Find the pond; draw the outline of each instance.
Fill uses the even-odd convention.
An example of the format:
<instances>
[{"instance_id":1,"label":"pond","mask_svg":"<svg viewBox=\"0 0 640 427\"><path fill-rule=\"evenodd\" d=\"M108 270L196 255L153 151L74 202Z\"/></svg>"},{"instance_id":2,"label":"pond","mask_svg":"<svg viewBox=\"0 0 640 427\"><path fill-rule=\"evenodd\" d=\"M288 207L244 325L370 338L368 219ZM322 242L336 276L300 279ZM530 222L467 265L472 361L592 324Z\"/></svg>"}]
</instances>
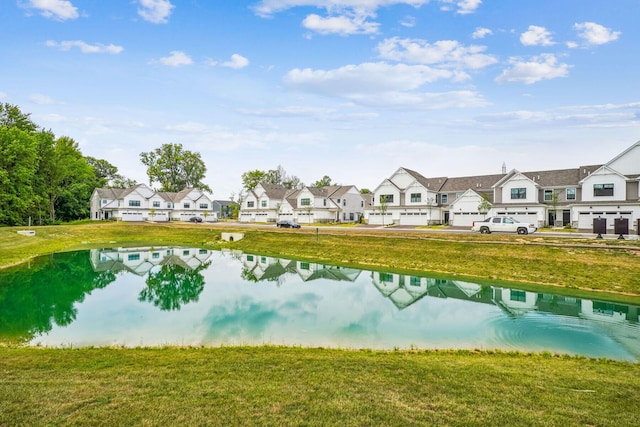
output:
<instances>
[{"instance_id":1,"label":"pond","mask_svg":"<svg viewBox=\"0 0 640 427\"><path fill-rule=\"evenodd\" d=\"M99 346L151 346L168 345L189 346L260 345L264 344L359 349L494 349L560 353L640 362L639 306L478 284L459 280L370 271L235 252L221 252L195 248L147 247L102 249L55 254L37 259L24 266L0 272L0 342L59 347Z\"/></svg>"}]
</instances>

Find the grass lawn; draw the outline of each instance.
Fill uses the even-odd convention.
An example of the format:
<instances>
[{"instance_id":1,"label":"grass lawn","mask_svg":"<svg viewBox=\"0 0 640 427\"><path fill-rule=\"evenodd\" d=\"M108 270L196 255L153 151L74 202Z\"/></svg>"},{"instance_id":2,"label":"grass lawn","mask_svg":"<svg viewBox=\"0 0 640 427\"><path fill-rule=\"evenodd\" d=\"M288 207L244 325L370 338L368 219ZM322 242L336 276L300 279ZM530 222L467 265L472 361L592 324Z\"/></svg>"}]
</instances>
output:
<instances>
[{"instance_id":1,"label":"grass lawn","mask_svg":"<svg viewBox=\"0 0 640 427\"><path fill-rule=\"evenodd\" d=\"M17 228L0 228L0 267L15 264L36 256L60 251L103 247L159 245L181 245L212 249L231 248L259 254L293 258L368 269L389 270L427 276L455 276L478 282L508 285L518 283L520 288L535 290L541 287L562 287L572 291L576 297L593 297L604 292L616 300L640 303L640 241L581 239L537 235L525 236L493 234L489 235L397 230L376 230L364 228L338 228L334 229L307 227L298 230L234 226L230 225L93 223L89 222L80 224L34 228L36 237L17 235ZM245 233L245 239L233 242L223 242L221 236L222 231L237 231Z\"/></svg>"},{"instance_id":2,"label":"grass lawn","mask_svg":"<svg viewBox=\"0 0 640 427\"><path fill-rule=\"evenodd\" d=\"M573 426L636 425L640 414L640 364L513 353L461 352L386 352L267 347L202 348L120 349L102 348L76 349L0 348L0 366L3 376L0 386L0 425L262 425L355 426L430 425L527 426L542 425Z\"/></svg>"},{"instance_id":3,"label":"grass lawn","mask_svg":"<svg viewBox=\"0 0 640 427\"><path fill-rule=\"evenodd\" d=\"M479 425L555 425L562 426L637 425L640 414L640 364L548 355L478 351L404 351L392 352L273 347L173 348L108 348L52 349L0 345L0 425L356 425ZM36 228L36 237L19 236L16 228L0 228L0 267L7 267L39 255L61 251L102 247L180 245L213 249L232 248L254 253L374 269L389 269L433 276L454 274L481 282L501 283L520 282L519 288L546 289L559 286L577 296L605 295L632 304L640 304L640 243L632 241L603 241L535 235L530 236L461 234L369 229L358 227L290 230L225 225L88 223ZM246 238L233 242L221 241L222 231L244 232Z\"/></svg>"}]
</instances>

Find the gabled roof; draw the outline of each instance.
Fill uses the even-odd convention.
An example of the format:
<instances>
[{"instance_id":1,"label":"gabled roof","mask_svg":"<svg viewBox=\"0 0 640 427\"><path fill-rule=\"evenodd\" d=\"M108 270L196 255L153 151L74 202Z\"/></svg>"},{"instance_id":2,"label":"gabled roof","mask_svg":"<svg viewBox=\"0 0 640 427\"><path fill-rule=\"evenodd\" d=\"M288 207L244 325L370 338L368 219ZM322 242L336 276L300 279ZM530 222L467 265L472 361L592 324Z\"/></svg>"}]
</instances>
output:
<instances>
[{"instance_id":1,"label":"gabled roof","mask_svg":"<svg viewBox=\"0 0 640 427\"><path fill-rule=\"evenodd\" d=\"M405 171L410 175L419 183L427 189L434 191L439 191L446 182L448 177L443 177L427 178L415 171L402 167L401 169Z\"/></svg>"},{"instance_id":2,"label":"gabled roof","mask_svg":"<svg viewBox=\"0 0 640 427\"><path fill-rule=\"evenodd\" d=\"M505 177L505 174L495 174L493 175L469 176L463 177L448 178L440 190L442 192L462 192L471 189L478 191L491 191L493 186Z\"/></svg>"},{"instance_id":3,"label":"gabled roof","mask_svg":"<svg viewBox=\"0 0 640 427\"><path fill-rule=\"evenodd\" d=\"M280 184L275 184L259 183L264 190L266 196L270 199L283 199L287 193L291 190L287 188Z\"/></svg>"},{"instance_id":4,"label":"gabled roof","mask_svg":"<svg viewBox=\"0 0 640 427\"><path fill-rule=\"evenodd\" d=\"M580 185L581 184L585 181L592 176L597 175L602 171L608 171L608 173L603 173L603 175L606 174L610 174L617 175L627 181L628 177L613 169L607 165L603 165L596 170L580 181Z\"/></svg>"},{"instance_id":5,"label":"gabled roof","mask_svg":"<svg viewBox=\"0 0 640 427\"><path fill-rule=\"evenodd\" d=\"M542 187L554 187L578 185L582 179L600 167L600 166L586 166L578 168L530 172L523 172L524 175Z\"/></svg>"},{"instance_id":6,"label":"gabled roof","mask_svg":"<svg viewBox=\"0 0 640 427\"><path fill-rule=\"evenodd\" d=\"M109 199L114 200L120 198L120 196L125 190L126 189L118 188L96 188L95 192L96 191L98 195L101 199Z\"/></svg>"}]
</instances>

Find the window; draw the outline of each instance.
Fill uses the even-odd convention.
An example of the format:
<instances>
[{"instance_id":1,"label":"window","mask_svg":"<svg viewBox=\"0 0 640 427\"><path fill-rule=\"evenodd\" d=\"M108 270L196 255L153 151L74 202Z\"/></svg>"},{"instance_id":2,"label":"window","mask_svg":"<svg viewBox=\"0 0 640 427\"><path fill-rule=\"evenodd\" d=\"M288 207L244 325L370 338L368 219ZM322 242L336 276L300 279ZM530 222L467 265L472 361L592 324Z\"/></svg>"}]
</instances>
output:
<instances>
[{"instance_id":1,"label":"window","mask_svg":"<svg viewBox=\"0 0 640 427\"><path fill-rule=\"evenodd\" d=\"M511 290L510 299L512 301L522 302L526 302L526 292L524 291L515 290Z\"/></svg>"},{"instance_id":2,"label":"window","mask_svg":"<svg viewBox=\"0 0 640 427\"><path fill-rule=\"evenodd\" d=\"M346 199L343 199L343 206L346 206L347 202Z\"/></svg>"},{"instance_id":3,"label":"window","mask_svg":"<svg viewBox=\"0 0 640 427\"><path fill-rule=\"evenodd\" d=\"M442 194L441 197L441 204L447 204L448 202L448 195L446 194Z\"/></svg>"},{"instance_id":4,"label":"window","mask_svg":"<svg viewBox=\"0 0 640 427\"><path fill-rule=\"evenodd\" d=\"M254 202L252 201L248 201L247 203L247 207L249 208L253 208L254 206Z\"/></svg>"},{"instance_id":5,"label":"window","mask_svg":"<svg viewBox=\"0 0 640 427\"><path fill-rule=\"evenodd\" d=\"M553 190L544 190L544 201L552 201L553 199Z\"/></svg>"},{"instance_id":6,"label":"window","mask_svg":"<svg viewBox=\"0 0 640 427\"><path fill-rule=\"evenodd\" d=\"M186 208L190 208L190 203L186 202L183 204L183 208L188 209Z\"/></svg>"},{"instance_id":7,"label":"window","mask_svg":"<svg viewBox=\"0 0 640 427\"><path fill-rule=\"evenodd\" d=\"M393 275L390 273L379 273L379 278L381 282L393 282Z\"/></svg>"},{"instance_id":8,"label":"window","mask_svg":"<svg viewBox=\"0 0 640 427\"><path fill-rule=\"evenodd\" d=\"M267 207L267 202L266 200L262 200L261 203L261 207Z\"/></svg>"},{"instance_id":9,"label":"window","mask_svg":"<svg viewBox=\"0 0 640 427\"><path fill-rule=\"evenodd\" d=\"M160 253L156 252L152 253L152 258L155 259L159 259L160 257Z\"/></svg>"},{"instance_id":10,"label":"window","mask_svg":"<svg viewBox=\"0 0 640 427\"><path fill-rule=\"evenodd\" d=\"M337 199L337 203L340 204L341 203L341 199Z\"/></svg>"},{"instance_id":11,"label":"window","mask_svg":"<svg viewBox=\"0 0 640 427\"><path fill-rule=\"evenodd\" d=\"M127 258L129 262L130 261L133 261L140 260L140 254L129 254Z\"/></svg>"},{"instance_id":12,"label":"window","mask_svg":"<svg viewBox=\"0 0 640 427\"><path fill-rule=\"evenodd\" d=\"M190 250L183 250L183 256L189 256L190 254Z\"/></svg>"},{"instance_id":13,"label":"window","mask_svg":"<svg viewBox=\"0 0 640 427\"><path fill-rule=\"evenodd\" d=\"M517 199L526 199L526 188L512 188L511 191L511 198L512 200Z\"/></svg>"},{"instance_id":14,"label":"window","mask_svg":"<svg viewBox=\"0 0 640 427\"><path fill-rule=\"evenodd\" d=\"M323 199L323 206L327 206L327 199Z\"/></svg>"},{"instance_id":15,"label":"window","mask_svg":"<svg viewBox=\"0 0 640 427\"><path fill-rule=\"evenodd\" d=\"M309 206L311 205L310 200L310 198L302 198L301 201L301 206Z\"/></svg>"},{"instance_id":16,"label":"window","mask_svg":"<svg viewBox=\"0 0 640 427\"><path fill-rule=\"evenodd\" d=\"M389 194L387 195L380 195L380 203L393 203L394 197L394 195L393 194Z\"/></svg>"},{"instance_id":17,"label":"window","mask_svg":"<svg viewBox=\"0 0 640 427\"><path fill-rule=\"evenodd\" d=\"M208 209L208 204L206 203L200 203L199 206L200 209Z\"/></svg>"},{"instance_id":18,"label":"window","mask_svg":"<svg viewBox=\"0 0 640 427\"><path fill-rule=\"evenodd\" d=\"M172 203L171 202L167 202L167 208L172 208Z\"/></svg>"},{"instance_id":19,"label":"window","mask_svg":"<svg viewBox=\"0 0 640 427\"><path fill-rule=\"evenodd\" d=\"M305 262L301 262L300 265L300 269L303 270L310 270L310 264Z\"/></svg>"},{"instance_id":20,"label":"window","mask_svg":"<svg viewBox=\"0 0 640 427\"><path fill-rule=\"evenodd\" d=\"M102 204L104 204L102 205L107 204L107 200L106 199L102 199Z\"/></svg>"},{"instance_id":21,"label":"window","mask_svg":"<svg viewBox=\"0 0 640 427\"><path fill-rule=\"evenodd\" d=\"M413 203L417 203L421 202L421 193L411 193L410 198L411 202Z\"/></svg>"},{"instance_id":22,"label":"window","mask_svg":"<svg viewBox=\"0 0 640 427\"><path fill-rule=\"evenodd\" d=\"M614 194L614 184L594 184L594 196L613 196Z\"/></svg>"},{"instance_id":23,"label":"window","mask_svg":"<svg viewBox=\"0 0 640 427\"><path fill-rule=\"evenodd\" d=\"M247 255L246 258L248 262L252 262L254 259L253 255Z\"/></svg>"},{"instance_id":24,"label":"window","mask_svg":"<svg viewBox=\"0 0 640 427\"><path fill-rule=\"evenodd\" d=\"M160 208L160 202L158 201L153 201L152 203L152 207L155 208Z\"/></svg>"},{"instance_id":25,"label":"window","mask_svg":"<svg viewBox=\"0 0 640 427\"><path fill-rule=\"evenodd\" d=\"M421 279L420 277L410 276L410 286L419 287L421 286Z\"/></svg>"},{"instance_id":26,"label":"window","mask_svg":"<svg viewBox=\"0 0 640 427\"><path fill-rule=\"evenodd\" d=\"M141 202L138 200L129 200L128 206L129 205L131 207L139 207L141 206Z\"/></svg>"},{"instance_id":27,"label":"window","mask_svg":"<svg viewBox=\"0 0 640 427\"><path fill-rule=\"evenodd\" d=\"M568 188L566 191L566 200L576 200L576 189L574 188Z\"/></svg>"}]
</instances>

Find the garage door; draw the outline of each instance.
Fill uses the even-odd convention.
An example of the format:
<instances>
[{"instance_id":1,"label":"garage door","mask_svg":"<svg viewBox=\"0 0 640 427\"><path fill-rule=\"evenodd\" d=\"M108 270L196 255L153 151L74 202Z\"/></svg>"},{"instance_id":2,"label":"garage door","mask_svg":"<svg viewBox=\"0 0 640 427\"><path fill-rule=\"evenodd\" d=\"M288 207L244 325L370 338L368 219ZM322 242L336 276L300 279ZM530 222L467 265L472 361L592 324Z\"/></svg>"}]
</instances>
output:
<instances>
[{"instance_id":1,"label":"garage door","mask_svg":"<svg viewBox=\"0 0 640 427\"><path fill-rule=\"evenodd\" d=\"M413 213L409 212L400 213L400 219L399 221L400 225L415 225L413 226L427 225L428 219L428 214L425 212L419 212Z\"/></svg>"},{"instance_id":2,"label":"garage door","mask_svg":"<svg viewBox=\"0 0 640 427\"><path fill-rule=\"evenodd\" d=\"M481 221L485 219L485 216L481 214L462 213L458 212L453 214L451 226L462 227L471 227L474 221Z\"/></svg>"},{"instance_id":3,"label":"garage door","mask_svg":"<svg viewBox=\"0 0 640 427\"><path fill-rule=\"evenodd\" d=\"M143 214L140 212L124 212L122 215L122 221L133 222L139 221L143 221Z\"/></svg>"}]
</instances>

